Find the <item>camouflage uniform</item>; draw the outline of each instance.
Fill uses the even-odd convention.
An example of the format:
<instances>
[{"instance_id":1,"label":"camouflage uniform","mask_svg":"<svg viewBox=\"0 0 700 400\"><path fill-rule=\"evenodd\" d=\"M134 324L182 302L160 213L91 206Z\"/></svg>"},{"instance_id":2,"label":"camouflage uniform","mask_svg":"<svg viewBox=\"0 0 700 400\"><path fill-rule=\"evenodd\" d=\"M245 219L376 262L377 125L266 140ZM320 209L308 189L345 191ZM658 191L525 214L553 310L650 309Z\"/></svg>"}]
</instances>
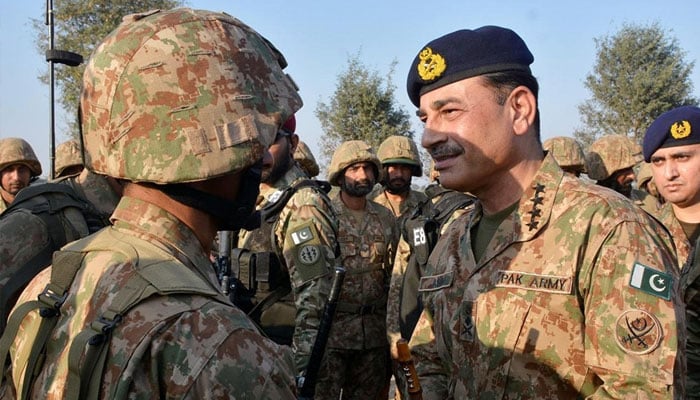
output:
<instances>
[{"instance_id":1,"label":"camouflage uniform","mask_svg":"<svg viewBox=\"0 0 700 400\"><path fill-rule=\"evenodd\" d=\"M81 211L73 207L64 208L59 211L62 215L60 221L67 224L63 228L66 241L62 243L52 243L50 232L50 227L46 226L46 221L29 210L21 208L5 215L0 219L0 288L3 288L13 273L11 268L18 268L31 260L47 247L51 247L55 250L67 243L85 236L94 231L97 226L87 226L90 222L101 227L107 225L110 216L119 200L119 196L109 185L104 177L85 170L80 175L60 181L61 183L71 187L77 196L94 207L91 211L99 221L88 222ZM5 309L9 310L11 305L4 305Z\"/></svg>"},{"instance_id":2,"label":"camouflage uniform","mask_svg":"<svg viewBox=\"0 0 700 400\"><path fill-rule=\"evenodd\" d=\"M292 352L263 337L251 321L221 293L204 244L215 233L214 221L223 229L236 229L252 212L260 178L259 170L254 167L284 121L302 106L292 80L284 73L285 59L270 43L245 24L226 14L183 8L128 16L95 50L85 69L81 99L83 141L87 168L97 173L130 181L111 219L114 225L75 242L55 254L53 265L38 275L23 294L10 320L20 325L11 349L13 387L23 392L25 379L31 383L30 398L60 399L75 389L76 374L69 374L68 366L82 361L91 347L75 346L95 331L108 333L107 342L95 341L92 346L105 346L104 358L94 363L104 367L96 384L84 389L97 392L98 398L250 398L293 399L295 394ZM50 281L54 291L63 271L77 266L76 274L65 293L65 303L43 295L38 301L54 312L50 315L28 308ZM28 355L38 349L37 323L47 317L57 325L49 332L44 357L25 372ZM220 198L211 187L217 178L229 183L241 179L236 198ZM207 216L211 222L196 230L178 218L187 211ZM167 211L160 201L146 201L148 189L157 200L167 196L182 206ZM124 301L131 293L139 296L133 304ZM93 368L92 363L79 369L80 375ZM237 210L232 219L228 216L232 207Z\"/></svg>"},{"instance_id":3,"label":"camouflage uniform","mask_svg":"<svg viewBox=\"0 0 700 400\"><path fill-rule=\"evenodd\" d=\"M343 399L375 399L388 383L390 375L388 345L386 337L386 302L392 262L398 237L394 216L388 209L368 200L359 220L356 212L349 209L338 195L331 200L339 222L338 241L340 245L341 261L346 273L316 388L316 397L320 399L338 399L342 387ZM353 149L352 142L344 142L334 155L329 172L329 181L337 186L339 177L349 165L362 161L372 162L379 171L379 163L371 149L366 145ZM346 162L336 162L343 156Z\"/></svg>"},{"instance_id":4,"label":"camouflage uniform","mask_svg":"<svg viewBox=\"0 0 700 400\"><path fill-rule=\"evenodd\" d=\"M559 136L548 139L543 142L543 149L550 152L561 168L566 172L585 173L586 171L586 166L585 155L579 142L574 138L563 136Z\"/></svg>"},{"instance_id":5,"label":"camouflage uniform","mask_svg":"<svg viewBox=\"0 0 700 400\"><path fill-rule=\"evenodd\" d=\"M503 221L479 261L473 259L470 230L483 214L480 205L451 225L434 250L420 285L425 307L411 341L425 399L507 398L558 399L583 397L592 398L669 398L683 394L685 326L680 298L676 260L668 244L668 233L618 195L564 175L551 156L547 155L532 183L523 193L517 209Z\"/></svg>"},{"instance_id":6,"label":"camouflage uniform","mask_svg":"<svg viewBox=\"0 0 700 400\"><path fill-rule=\"evenodd\" d=\"M383 187L378 186L368 196L368 198L378 204L379 204L392 211L395 216L399 217L404 215L411 210L412 210L422 202L427 199L426 195L422 192L414 190L410 190L407 197L398 204L394 204L387 196Z\"/></svg>"},{"instance_id":7,"label":"camouflage uniform","mask_svg":"<svg viewBox=\"0 0 700 400\"><path fill-rule=\"evenodd\" d=\"M0 172L2 172L5 168L15 164L22 164L28 167L31 173L31 178L30 183L36 179L42 172L41 165L30 144L23 139L19 138L4 138L0 140ZM9 205L7 201L0 194L0 214L6 210ZM0 193L6 190L0 186Z\"/></svg>"},{"instance_id":8,"label":"camouflage uniform","mask_svg":"<svg viewBox=\"0 0 700 400\"><path fill-rule=\"evenodd\" d=\"M633 167L642 161L641 147L631 139L622 135L608 135L600 138L592 144L586 159L588 177L594 180L599 181L607 179L617 171Z\"/></svg>"},{"instance_id":9,"label":"camouflage uniform","mask_svg":"<svg viewBox=\"0 0 700 400\"><path fill-rule=\"evenodd\" d=\"M241 230L238 246L255 251L273 251L283 258L286 271L291 281L292 295L284 298L270 307L262 314L261 319L263 330L269 325L294 326L293 346L298 371L305 369L311 349L315 340L320 320L330 289L333 268L337 265L335 250L337 246L336 233L338 223L328 203L323 200L317 189L306 187L296 191L288 201L273 225L275 245L271 243L270 227L250 232ZM258 205L258 210L277 200L281 191L306 178L305 172L295 163L284 176L268 188L262 189L260 195L261 201ZM303 239L298 239L302 233L310 235ZM278 319L283 316L290 317L288 321Z\"/></svg>"}]
</instances>

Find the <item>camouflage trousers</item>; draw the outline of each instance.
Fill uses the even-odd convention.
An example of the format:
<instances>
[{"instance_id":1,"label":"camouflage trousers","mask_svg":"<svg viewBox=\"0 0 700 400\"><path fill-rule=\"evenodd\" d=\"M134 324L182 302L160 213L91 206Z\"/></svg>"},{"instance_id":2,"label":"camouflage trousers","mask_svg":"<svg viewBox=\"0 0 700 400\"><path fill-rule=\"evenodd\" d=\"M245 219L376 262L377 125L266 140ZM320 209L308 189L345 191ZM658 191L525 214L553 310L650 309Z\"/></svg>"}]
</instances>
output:
<instances>
[{"instance_id":1,"label":"camouflage trousers","mask_svg":"<svg viewBox=\"0 0 700 400\"><path fill-rule=\"evenodd\" d=\"M328 348L325 353L315 391L315 400L335 400L339 398L342 390L342 400L353 400L357 399L368 400L379 399L384 394L383 400L387 398L390 378L390 364L388 346L371 349L359 350L349 350Z\"/></svg>"}]
</instances>

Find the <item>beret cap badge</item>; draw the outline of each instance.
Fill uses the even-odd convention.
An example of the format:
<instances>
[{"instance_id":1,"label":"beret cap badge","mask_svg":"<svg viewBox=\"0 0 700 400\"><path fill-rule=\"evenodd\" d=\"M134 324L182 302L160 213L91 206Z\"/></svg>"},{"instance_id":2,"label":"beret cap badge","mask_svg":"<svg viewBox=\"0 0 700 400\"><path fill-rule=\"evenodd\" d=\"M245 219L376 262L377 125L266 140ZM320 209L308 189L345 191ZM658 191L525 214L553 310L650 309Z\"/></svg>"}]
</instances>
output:
<instances>
[{"instance_id":1,"label":"beret cap badge","mask_svg":"<svg viewBox=\"0 0 700 400\"><path fill-rule=\"evenodd\" d=\"M430 47L427 47L419 53L419 61L417 64L418 73L421 78L426 81L431 81L439 78L446 69L446 63L444 58L439 53L434 53Z\"/></svg>"},{"instance_id":2,"label":"beret cap badge","mask_svg":"<svg viewBox=\"0 0 700 400\"><path fill-rule=\"evenodd\" d=\"M671 136L675 139L682 139L688 137L691 133L691 126L689 122L685 120L684 120L673 123L670 128L670 132Z\"/></svg>"}]
</instances>

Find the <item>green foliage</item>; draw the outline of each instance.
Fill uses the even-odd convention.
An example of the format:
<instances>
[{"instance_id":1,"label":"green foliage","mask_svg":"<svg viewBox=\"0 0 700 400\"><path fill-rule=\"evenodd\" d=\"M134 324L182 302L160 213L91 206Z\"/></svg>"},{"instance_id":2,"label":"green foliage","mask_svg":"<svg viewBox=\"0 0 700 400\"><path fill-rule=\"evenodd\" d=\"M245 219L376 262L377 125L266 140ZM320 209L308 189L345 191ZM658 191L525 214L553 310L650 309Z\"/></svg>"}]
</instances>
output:
<instances>
[{"instance_id":1,"label":"green foliage","mask_svg":"<svg viewBox=\"0 0 700 400\"><path fill-rule=\"evenodd\" d=\"M584 127L573 133L586 147L600 136L612 134L626 135L640 142L647 128L653 120L666 110L682 105L697 104L698 100L691 96L693 86L690 77L695 63L684 61L685 52L680 49L676 38L669 36L655 23L648 26L624 25L615 35L594 39L597 50L597 62L592 73L586 76L585 85L593 96L578 107Z\"/></svg>"},{"instance_id":2,"label":"green foliage","mask_svg":"<svg viewBox=\"0 0 700 400\"><path fill-rule=\"evenodd\" d=\"M321 124L324 134L321 140L321 157L323 161L328 161L339 144L347 140L363 140L376 150L381 142L387 137L393 135L401 135L413 138L413 133L409 119L409 114L397 104L394 95L396 89L391 79L397 61L392 62L388 73L384 79L375 71L370 70L359 59L359 54L348 58L347 69L338 75L338 80L335 92L328 103L318 102L315 113Z\"/></svg>"},{"instance_id":3,"label":"green foliage","mask_svg":"<svg viewBox=\"0 0 700 400\"><path fill-rule=\"evenodd\" d=\"M54 0L54 49L65 50L80 54L87 60L95 47L113 30L117 27L125 15L156 9L169 9L183 5L183 0ZM67 115L76 117L85 62L77 67L69 67L64 65L56 64L54 70L58 96L56 98ZM38 52L43 55L49 47L49 28L46 24L45 18L31 20L35 34L35 44ZM77 137L77 118L67 121L72 137ZM38 78L47 85L49 81L49 74L48 70Z\"/></svg>"}]
</instances>

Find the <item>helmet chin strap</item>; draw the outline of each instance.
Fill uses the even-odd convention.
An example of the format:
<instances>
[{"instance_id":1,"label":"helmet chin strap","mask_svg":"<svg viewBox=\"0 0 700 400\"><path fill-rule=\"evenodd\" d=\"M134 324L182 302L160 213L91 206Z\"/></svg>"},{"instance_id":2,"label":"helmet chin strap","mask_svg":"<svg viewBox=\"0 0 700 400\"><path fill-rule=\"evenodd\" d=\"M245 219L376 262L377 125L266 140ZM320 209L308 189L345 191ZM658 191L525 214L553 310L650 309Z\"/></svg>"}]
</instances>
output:
<instances>
[{"instance_id":1,"label":"helmet chin strap","mask_svg":"<svg viewBox=\"0 0 700 400\"><path fill-rule=\"evenodd\" d=\"M260 160L244 172L241 177L240 188L236 200L230 201L194 188L186 184L164 185L161 190L175 200L186 205L204 212L214 217L218 225L217 230L238 230L242 227L255 210L255 206L259 190L262 161Z\"/></svg>"}]
</instances>

